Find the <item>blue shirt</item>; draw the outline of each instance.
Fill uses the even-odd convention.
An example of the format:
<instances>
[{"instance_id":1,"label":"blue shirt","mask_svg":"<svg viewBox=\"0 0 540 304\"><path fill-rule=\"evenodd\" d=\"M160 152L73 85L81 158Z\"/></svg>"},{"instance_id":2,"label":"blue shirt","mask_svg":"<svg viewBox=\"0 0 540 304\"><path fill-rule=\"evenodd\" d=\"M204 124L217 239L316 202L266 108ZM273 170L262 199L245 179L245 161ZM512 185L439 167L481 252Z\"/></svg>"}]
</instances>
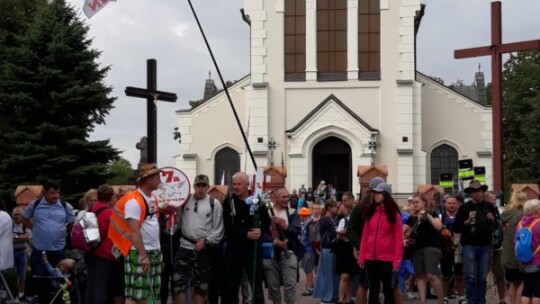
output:
<instances>
[{"instance_id":1,"label":"blue shirt","mask_svg":"<svg viewBox=\"0 0 540 304\"><path fill-rule=\"evenodd\" d=\"M31 203L24 209L23 216L26 220L34 219L34 224L32 230L32 247L39 250L56 251L65 249L67 231L66 226L74 223L75 219L73 208L70 204L67 203L65 208L59 200L53 204L47 203L43 197L38 205L34 210L35 201Z\"/></svg>"}]
</instances>

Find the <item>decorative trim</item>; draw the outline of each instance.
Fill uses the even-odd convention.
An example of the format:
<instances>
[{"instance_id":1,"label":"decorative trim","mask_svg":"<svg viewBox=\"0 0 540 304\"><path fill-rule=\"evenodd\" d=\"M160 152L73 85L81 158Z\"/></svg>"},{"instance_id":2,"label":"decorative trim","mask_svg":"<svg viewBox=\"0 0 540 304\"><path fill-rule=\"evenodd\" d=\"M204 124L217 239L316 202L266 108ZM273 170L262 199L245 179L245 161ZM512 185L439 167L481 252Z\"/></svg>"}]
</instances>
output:
<instances>
[{"instance_id":1,"label":"decorative trim","mask_svg":"<svg viewBox=\"0 0 540 304\"><path fill-rule=\"evenodd\" d=\"M347 73L346 71L344 72L327 73L325 72L318 72L317 77L317 81L323 82L326 81L346 81L347 79Z\"/></svg>"},{"instance_id":2,"label":"decorative trim","mask_svg":"<svg viewBox=\"0 0 540 304\"><path fill-rule=\"evenodd\" d=\"M409 80L397 79L396 82L398 86L409 86L414 84L414 80Z\"/></svg>"},{"instance_id":3,"label":"decorative trim","mask_svg":"<svg viewBox=\"0 0 540 304\"><path fill-rule=\"evenodd\" d=\"M478 157L492 157L492 152L490 151L477 151L476 153Z\"/></svg>"},{"instance_id":4,"label":"decorative trim","mask_svg":"<svg viewBox=\"0 0 540 304\"><path fill-rule=\"evenodd\" d=\"M186 153L188 154L184 154L182 155L183 159L190 160L195 159L197 158L197 154L195 153Z\"/></svg>"},{"instance_id":5,"label":"decorative trim","mask_svg":"<svg viewBox=\"0 0 540 304\"><path fill-rule=\"evenodd\" d=\"M252 151L253 155L256 156L264 156L268 155L268 151L264 150L260 150L262 151Z\"/></svg>"},{"instance_id":6,"label":"decorative trim","mask_svg":"<svg viewBox=\"0 0 540 304\"><path fill-rule=\"evenodd\" d=\"M294 81L298 82L299 81L306 81L306 74L305 72L303 73L285 73L285 75L284 80L293 82Z\"/></svg>"},{"instance_id":7,"label":"decorative trim","mask_svg":"<svg viewBox=\"0 0 540 304\"><path fill-rule=\"evenodd\" d=\"M414 154L414 150L412 149L402 149L398 148L397 151L398 155L412 155Z\"/></svg>"},{"instance_id":8,"label":"decorative trim","mask_svg":"<svg viewBox=\"0 0 540 304\"><path fill-rule=\"evenodd\" d=\"M359 71L358 74L358 79L360 80L364 80L368 81L373 80L381 80L381 73L380 71L374 72Z\"/></svg>"},{"instance_id":9,"label":"decorative trim","mask_svg":"<svg viewBox=\"0 0 540 304\"><path fill-rule=\"evenodd\" d=\"M269 84L268 82L255 82L257 83L252 83L252 86L254 89L258 89L267 88Z\"/></svg>"},{"instance_id":10,"label":"decorative trim","mask_svg":"<svg viewBox=\"0 0 540 304\"><path fill-rule=\"evenodd\" d=\"M361 118L354 112L342 102L332 94L331 94L311 111L297 124L292 128L286 131L287 134L293 133L309 120L324 106L331 101L333 101L342 108L350 115L367 129L371 132L379 132L379 130L371 126Z\"/></svg>"}]
</instances>

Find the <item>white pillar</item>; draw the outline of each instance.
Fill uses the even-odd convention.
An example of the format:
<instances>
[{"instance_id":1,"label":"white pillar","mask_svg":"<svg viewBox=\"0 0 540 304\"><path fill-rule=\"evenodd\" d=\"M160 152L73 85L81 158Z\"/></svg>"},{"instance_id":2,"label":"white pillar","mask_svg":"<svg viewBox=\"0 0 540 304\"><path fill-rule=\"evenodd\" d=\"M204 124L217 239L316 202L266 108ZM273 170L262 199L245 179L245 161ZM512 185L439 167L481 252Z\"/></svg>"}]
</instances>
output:
<instances>
[{"instance_id":1,"label":"white pillar","mask_svg":"<svg viewBox=\"0 0 540 304\"><path fill-rule=\"evenodd\" d=\"M306 81L317 81L317 37L316 0L306 0Z\"/></svg>"},{"instance_id":2,"label":"white pillar","mask_svg":"<svg viewBox=\"0 0 540 304\"><path fill-rule=\"evenodd\" d=\"M347 13L347 66L347 78L351 80L358 79L358 17L358 0L348 0Z\"/></svg>"}]
</instances>

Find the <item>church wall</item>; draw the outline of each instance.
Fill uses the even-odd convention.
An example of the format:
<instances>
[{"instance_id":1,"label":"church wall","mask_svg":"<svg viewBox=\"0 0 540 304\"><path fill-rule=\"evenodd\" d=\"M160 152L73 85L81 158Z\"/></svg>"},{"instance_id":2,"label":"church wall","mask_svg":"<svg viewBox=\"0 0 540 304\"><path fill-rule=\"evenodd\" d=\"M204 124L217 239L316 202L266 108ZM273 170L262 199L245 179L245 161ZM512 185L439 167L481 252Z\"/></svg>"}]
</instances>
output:
<instances>
[{"instance_id":1,"label":"church wall","mask_svg":"<svg viewBox=\"0 0 540 304\"><path fill-rule=\"evenodd\" d=\"M191 112L178 112L178 120L179 130L182 135L181 154L177 159L177 167L185 172L191 180L198 174L202 173L208 175L211 182L214 180L214 154L222 148L229 147L241 153L244 147L242 136L238 127L231 108L225 94L219 94L198 107L198 108ZM246 113L245 104L245 94L241 87L249 84L249 77L246 77L230 88L229 91L233 100L241 122L244 127L246 126L246 120L243 114Z\"/></svg>"},{"instance_id":2,"label":"church wall","mask_svg":"<svg viewBox=\"0 0 540 304\"><path fill-rule=\"evenodd\" d=\"M427 160L429 165L429 156L432 150L441 144L445 143L450 145L456 149L460 159L471 158L475 166L486 166L487 183L491 187L492 177L491 153L492 149L491 121L491 108L486 108L467 98L421 75L418 80L425 84L422 88L422 112L431 114L422 116L422 148L427 154Z\"/></svg>"},{"instance_id":3,"label":"church wall","mask_svg":"<svg viewBox=\"0 0 540 304\"><path fill-rule=\"evenodd\" d=\"M398 176L402 176L406 191L412 190L414 164L412 156L400 156L408 170L397 173L397 140L396 129L406 130L412 136L412 127L404 127L408 124L412 125L412 114L402 117L400 124L396 124L396 108L404 103L411 107L413 97L411 91L405 96L398 96L396 79L413 79L414 62L413 27L414 11L419 9L419 1L409 0L404 3L400 1L381 1L381 71L382 79L378 81L360 81L356 79L345 81L323 82L313 80L307 75L307 81L299 82L284 82L283 77L284 48L283 33L283 1L264 1L264 13L258 12L257 16L264 15L266 28L264 44L266 48L263 57L265 72L262 79L268 84L269 136L273 136L282 146L275 151L278 158L282 152L287 153L284 143L288 142L283 132L292 127L329 95L333 94L373 127L381 130L380 141L382 147L376 161L389 166L389 180L397 186ZM306 31L306 44L307 58L306 69L310 71L310 52L316 52L315 48L309 47L316 45L316 36L310 35L309 27ZM317 2L307 0L306 25L316 24L316 20L310 20L310 11ZM349 13L349 26L356 24L351 18ZM360 164L369 166L369 162ZM355 67L348 66L349 71ZM349 3L350 8L355 6ZM262 60L257 59L257 64ZM252 37L252 43L256 41Z\"/></svg>"}]
</instances>

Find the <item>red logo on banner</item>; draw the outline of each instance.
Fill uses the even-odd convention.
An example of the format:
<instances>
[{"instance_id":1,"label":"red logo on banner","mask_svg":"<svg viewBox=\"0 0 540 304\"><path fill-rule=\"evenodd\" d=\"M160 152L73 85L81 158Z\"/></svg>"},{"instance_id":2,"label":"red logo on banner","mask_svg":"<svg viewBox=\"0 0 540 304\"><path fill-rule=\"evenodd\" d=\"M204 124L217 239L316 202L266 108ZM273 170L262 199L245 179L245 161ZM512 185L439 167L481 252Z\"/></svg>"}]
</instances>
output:
<instances>
[{"instance_id":1,"label":"red logo on banner","mask_svg":"<svg viewBox=\"0 0 540 304\"><path fill-rule=\"evenodd\" d=\"M173 206L178 207L182 205L186 202L190 195L191 191L191 184L186 174L180 170L176 168L172 167L163 167L160 175L161 179L161 183L159 187L155 192L155 193L159 199L160 203L165 203Z\"/></svg>"}]
</instances>

